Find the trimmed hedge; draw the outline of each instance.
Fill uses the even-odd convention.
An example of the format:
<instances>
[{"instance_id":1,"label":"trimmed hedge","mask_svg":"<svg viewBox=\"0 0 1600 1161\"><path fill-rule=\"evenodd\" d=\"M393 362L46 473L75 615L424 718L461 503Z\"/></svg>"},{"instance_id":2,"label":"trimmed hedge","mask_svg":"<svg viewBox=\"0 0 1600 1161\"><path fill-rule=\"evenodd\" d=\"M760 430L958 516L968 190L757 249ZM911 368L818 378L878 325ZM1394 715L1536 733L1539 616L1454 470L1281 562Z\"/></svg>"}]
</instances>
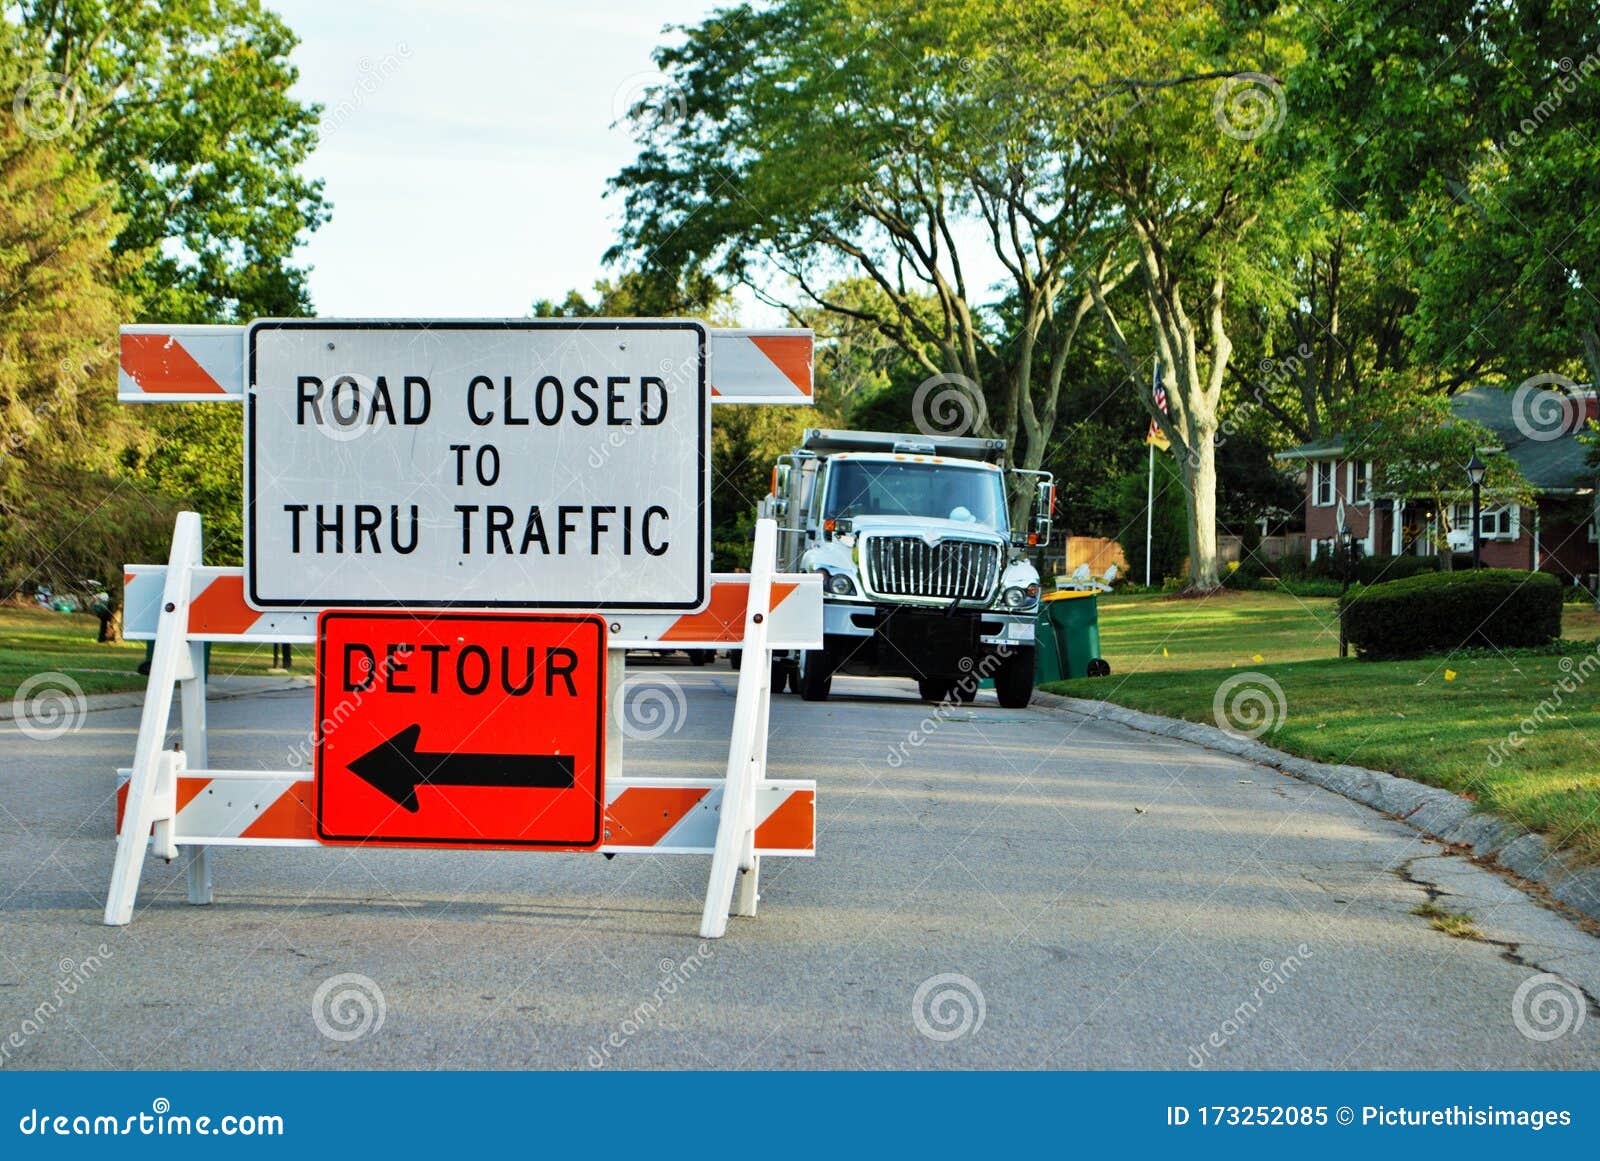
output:
<instances>
[{"instance_id":1,"label":"trimmed hedge","mask_svg":"<svg viewBox=\"0 0 1600 1161\"><path fill-rule=\"evenodd\" d=\"M1517 648L1547 644L1561 635L1562 587L1555 575L1517 570L1489 569L1424 574L1354 590L1339 602L1344 635L1360 657L1375 659L1411 657L1469 647Z\"/></svg>"}]
</instances>

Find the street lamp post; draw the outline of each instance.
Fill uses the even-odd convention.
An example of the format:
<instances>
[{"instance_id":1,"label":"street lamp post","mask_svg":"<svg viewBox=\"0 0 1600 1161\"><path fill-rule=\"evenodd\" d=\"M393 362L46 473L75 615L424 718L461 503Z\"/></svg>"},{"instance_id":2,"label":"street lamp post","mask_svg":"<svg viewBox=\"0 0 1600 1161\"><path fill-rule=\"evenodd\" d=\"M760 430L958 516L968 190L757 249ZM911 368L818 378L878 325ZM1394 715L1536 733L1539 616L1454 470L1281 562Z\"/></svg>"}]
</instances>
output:
<instances>
[{"instance_id":1,"label":"street lamp post","mask_svg":"<svg viewBox=\"0 0 1600 1161\"><path fill-rule=\"evenodd\" d=\"M1475 450L1465 469L1472 488L1472 548L1473 566L1475 570L1481 568L1481 488L1486 472L1486 466Z\"/></svg>"},{"instance_id":2,"label":"street lamp post","mask_svg":"<svg viewBox=\"0 0 1600 1161\"><path fill-rule=\"evenodd\" d=\"M1352 579L1353 565L1352 557L1354 540L1353 535L1347 523L1342 523L1338 532L1338 543L1340 547L1342 585L1341 596L1346 595ZM1348 656L1348 643L1346 639L1343 611L1341 606L1339 644L1339 654L1341 658Z\"/></svg>"}]
</instances>

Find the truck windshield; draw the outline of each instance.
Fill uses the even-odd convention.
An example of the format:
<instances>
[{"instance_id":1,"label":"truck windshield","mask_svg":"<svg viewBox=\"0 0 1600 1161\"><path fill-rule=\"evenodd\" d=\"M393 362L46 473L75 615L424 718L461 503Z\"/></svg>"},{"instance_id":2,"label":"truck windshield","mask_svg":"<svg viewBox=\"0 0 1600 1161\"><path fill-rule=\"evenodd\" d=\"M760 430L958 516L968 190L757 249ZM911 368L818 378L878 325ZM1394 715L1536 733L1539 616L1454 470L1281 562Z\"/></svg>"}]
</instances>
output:
<instances>
[{"instance_id":1,"label":"truck windshield","mask_svg":"<svg viewBox=\"0 0 1600 1161\"><path fill-rule=\"evenodd\" d=\"M825 519L877 515L931 517L985 526L1004 532L1007 524L1004 491L1000 473L974 468L919 462L836 459L830 466Z\"/></svg>"}]
</instances>

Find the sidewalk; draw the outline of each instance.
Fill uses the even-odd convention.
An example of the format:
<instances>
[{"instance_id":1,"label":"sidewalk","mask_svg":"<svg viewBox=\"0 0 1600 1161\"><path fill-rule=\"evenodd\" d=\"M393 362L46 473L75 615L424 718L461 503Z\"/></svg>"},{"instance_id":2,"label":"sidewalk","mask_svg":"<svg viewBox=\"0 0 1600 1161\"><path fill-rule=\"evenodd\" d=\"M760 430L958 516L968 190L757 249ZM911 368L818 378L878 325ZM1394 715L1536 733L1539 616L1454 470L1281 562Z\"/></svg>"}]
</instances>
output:
<instances>
[{"instance_id":1,"label":"sidewalk","mask_svg":"<svg viewBox=\"0 0 1600 1161\"><path fill-rule=\"evenodd\" d=\"M300 675L287 674L280 676L214 676L207 680L207 701L216 701L268 693L313 688L313 679L310 674ZM145 693L142 689L121 692L91 695L83 697L86 712L143 706ZM14 701L0 702L0 721L11 721L17 715Z\"/></svg>"}]
</instances>

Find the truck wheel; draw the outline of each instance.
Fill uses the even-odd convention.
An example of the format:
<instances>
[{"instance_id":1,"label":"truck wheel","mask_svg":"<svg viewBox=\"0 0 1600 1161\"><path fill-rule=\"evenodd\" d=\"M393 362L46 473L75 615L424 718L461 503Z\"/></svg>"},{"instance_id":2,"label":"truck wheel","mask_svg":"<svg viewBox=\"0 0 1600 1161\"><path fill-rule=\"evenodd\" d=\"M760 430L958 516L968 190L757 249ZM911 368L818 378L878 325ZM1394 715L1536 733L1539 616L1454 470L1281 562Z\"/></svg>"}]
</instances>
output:
<instances>
[{"instance_id":1,"label":"truck wheel","mask_svg":"<svg viewBox=\"0 0 1600 1161\"><path fill-rule=\"evenodd\" d=\"M688 650L688 657L691 664L696 667L703 666L709 664L714 660L715 654L714 650Z\"/></svg>"},{"instance_id":2,"label":"truck wheel","mask_svg":"<svg viewBox=\"0 0 1600 1161\"><path fill-rule=\"evenodd\" d=\"M782 694L790 681L790 667L787 661L780 659L774 659L771 666L770 690L773 694Z\"/></svg>"},{"instance_id":3,"label":"truck wheel","mask_svg":"<svg viewBox=\"0 0 1600 1161\"><path fill-rule=\"evenodd\" d=\"M802 698L807 701L825 701L830 694L832 673L827 655L825 650L807 650L802 653L798 675L799 691Z\"/></svg>"},{"instance_id":4,"label":"truck wheel","mask_svg":"<svg viewBox=\"0 0 1600 1161\"><path fill-rule=\"evenodd\" d=\"M742 649L730 649L727 653L730 669L737 672L741 668L742 654Z\"/></svg>"},{"instance_id":5,"label":"truck wheel","mask_svg":"<svg viewBox=\"0 0 1600 1161\"><path fill-rule=\"evenodd\" d=\"M920 697L925 701L935 703L943 701L949 694L951 686L949 680L933 678L934 679L919 679L917 683Z\"/></svg>"},{"instance_id":6,"label":"truck wheel","mask_svg":"<svg viewBox=\"0 0 1600 1161\"><path fill-rule=\"evenodd\" d=\"M994 682L1000 704L1006 708L1023 708L1029 704L1033 690L1035 656L1033 648L1017 649L1002 661L994 676Z\"/></svg>"},{"instance_id":7,"label":"truck wheel","mask_svg":"<svg viewBox=\"0 0 1600 1161\"><path fill-rule=\"evenodd\" d=\"M951 683L951 700L961 704L970 704L975 701L981 679L968 672L961 675Z\"/></svg>"}]
</instances>

